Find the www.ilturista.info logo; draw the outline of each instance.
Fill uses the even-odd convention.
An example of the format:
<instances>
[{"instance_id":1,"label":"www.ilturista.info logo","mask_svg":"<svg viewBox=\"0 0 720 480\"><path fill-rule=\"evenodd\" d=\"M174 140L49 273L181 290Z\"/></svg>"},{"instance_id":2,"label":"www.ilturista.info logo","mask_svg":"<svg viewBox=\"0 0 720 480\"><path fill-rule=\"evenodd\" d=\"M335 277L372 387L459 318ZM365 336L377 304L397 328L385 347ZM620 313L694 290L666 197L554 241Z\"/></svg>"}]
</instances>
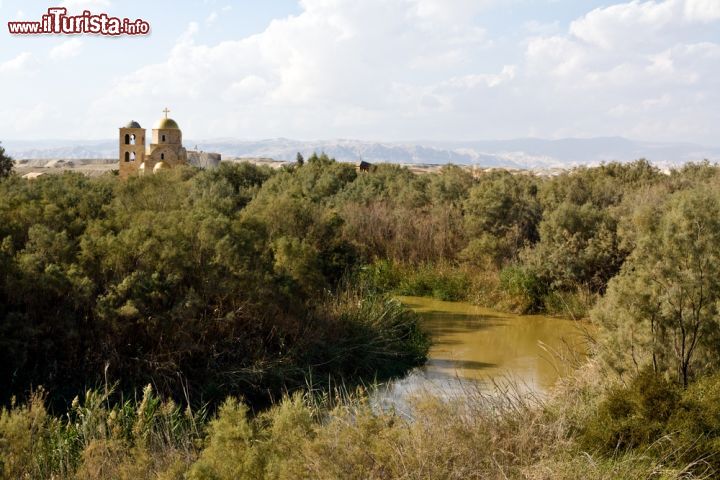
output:
<instances>
[{"instance_id":1,"label":"www.ilturista.info logo","mask_svg":"<svg viewBox=\"0 0 720 480\"><path fill-rule=\"evenodd\" d=\"M123 35L147 35L150 31L149 23L141 19L132 20L124 18L111 17L104 13L100 14L94 14L86 10L81 15L73 16L67 16L67 8L57 7L47 9L47 14L42 16L41 21L22 21L8 22L8 29L11 34L26 35L49 34L90 34L116 36Z\"/></svg>"}]
</instances>

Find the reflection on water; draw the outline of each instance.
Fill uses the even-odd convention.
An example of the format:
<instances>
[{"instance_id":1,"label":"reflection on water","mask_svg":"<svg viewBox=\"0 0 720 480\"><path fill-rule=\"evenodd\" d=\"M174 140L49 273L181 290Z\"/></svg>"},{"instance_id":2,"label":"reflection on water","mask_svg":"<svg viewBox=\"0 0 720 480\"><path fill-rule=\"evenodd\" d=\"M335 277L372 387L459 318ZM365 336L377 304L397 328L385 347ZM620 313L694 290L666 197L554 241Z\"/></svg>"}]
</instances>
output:
<instances>
[{"instance_id":1,"label":"reflection on water","mask_svg":"<svg viewBox=\"0 0 720 480\"><path fill-rule=\"evenodd\" d=\"M469 386L483 390L490 389L491 383L509 379L522 388L541 394L556 382L559 377L567 373L569 366L555 353L566 354L570 352L584 354L586 350L585 339L582 326L573 321L543 316L524 316L503 313L459 302L446 302L422 297L400 297L401 301L421 315L423 328L430 334L433 343L428 356L428 362L402 379L392 382L382 397L398 399L421 390L438 391L444 395L456 394Z\"/></svg>"}]
</instances>

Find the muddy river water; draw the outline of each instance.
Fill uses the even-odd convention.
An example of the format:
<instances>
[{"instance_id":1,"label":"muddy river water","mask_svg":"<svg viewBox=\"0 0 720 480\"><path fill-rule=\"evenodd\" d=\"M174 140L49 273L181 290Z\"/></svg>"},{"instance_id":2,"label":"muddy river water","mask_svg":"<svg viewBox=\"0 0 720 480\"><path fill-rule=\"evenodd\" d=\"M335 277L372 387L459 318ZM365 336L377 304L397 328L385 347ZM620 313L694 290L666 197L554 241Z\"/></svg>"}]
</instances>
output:
<instances>
[{"instance_id":1,"label":"muddy river water","mask_svg":"<svg viewBox=\"0 0 720 480\"><path fill-rule=\"evenodd\" d=\"M572 368L573 360L585 354L587 346L585 325L579 322L547 316L527 316L504 313L459 302L447 302L421 297L399 297L400 301L417 312L421 316L423 328L430 334L433 342L425 365L401 379L391 382L381 395L385 399L401 399L423 390L446 395L461 394L467 387L490 391L501 385L511 383L522 391L531 391L541 395Z\"/></svg>"}]
</instances>

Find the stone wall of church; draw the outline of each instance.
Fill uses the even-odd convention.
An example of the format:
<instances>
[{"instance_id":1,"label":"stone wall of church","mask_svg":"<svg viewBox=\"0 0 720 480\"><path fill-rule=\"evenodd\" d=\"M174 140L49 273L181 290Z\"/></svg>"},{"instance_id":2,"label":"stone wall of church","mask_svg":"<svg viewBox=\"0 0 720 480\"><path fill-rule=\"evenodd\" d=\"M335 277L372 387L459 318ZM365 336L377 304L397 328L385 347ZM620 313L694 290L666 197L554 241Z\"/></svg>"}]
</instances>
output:
<instances>
[{"instance_id":1,"label":"stone wall of church","mask_svg":"<svg viewBox=\"0 0 720 480\"><path fill-rule=\"evenodd\" d=\"M205 169L210 169L218 167L221 161L221 154L217 153L204 152L192 151L187 151L188 163L193 166Z\"/></svg>"},{"instance_id":2,"label":"stone wall of church","mask_svg":"<svg viewBox=\"0 0 720 480\"><path fill-rule=\"evenodd\" d=\"M153 129L152 136L152 144L182 144L182 134L181 130L177 129Z\"/></svg>"}]
</instances>

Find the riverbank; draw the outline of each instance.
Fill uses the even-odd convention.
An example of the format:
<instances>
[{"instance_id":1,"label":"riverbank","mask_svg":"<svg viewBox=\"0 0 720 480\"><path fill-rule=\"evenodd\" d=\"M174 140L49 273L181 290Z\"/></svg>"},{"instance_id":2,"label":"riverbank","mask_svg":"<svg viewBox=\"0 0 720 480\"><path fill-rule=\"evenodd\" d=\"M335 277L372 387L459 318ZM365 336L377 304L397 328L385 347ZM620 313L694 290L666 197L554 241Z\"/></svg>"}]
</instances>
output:
<instances>
[{"instance_id":1,"label":"riverbank","mask_svg":"<svg viewBox=\"0 0 720 480\"><path fill-rule=\"evenodd\" d=\"M356 281L369 291L379 291L400 296L428 297L443 301L466 302L479 307L515 314L537 314L576 320L587 319L590 310L600 296L580 287L561 290L549 288L531 274L518 266L499 268L489 265L481 266L443 262L414 265L386 260L380 260L361 267Z\"/></svg>"},{"instance_id":2,"label":"riverbank","mask_svg":"<svg viewBox=\"0 0 720 480\"><path fill-rule=\"evenodd\" d=\"M509 391L493 396L471 391L464 397L444 402L427 395L414 399L412 419L393 412L376 412L370 407L363 392L322 397L298 394L284 399L257 417L242 402L230 397L215 416L208 417L201 411L192 411L157 397L149 386L140 400L112 405L101 392L90 392L77 402L66 417L53 417L44 407L40 394L27 406L18 405L0 415L0 429L3 478L110 479L300 479L393 479L416 478L451 479L511 479L710 478L706 465L657 452L642 454L621 450L610 456L584 448L582 432L604 396L599 379L605 374L596 363L590 363L565 380L546 401ZM676 436L667 438L678 451L690 445L688 440Z\"/></svg>"},{"instance_id":3,"label":"riverbank","mask_svg":"<svg viewBox=\"0 0 720 480\"><path fill-rule=\"evenodd\" d=\"M377 392L363 390L301 390L257 414L244 400L229 396L214 414L203 408L196 410L156 394L149 384L137 400L119 398L111 389L90 391L74 400L67 414L55 416L45 406L45 394L38 390L27 404L15 403L0 413L0 478L111 479L328 479L404 479L408 478L503 479L712 478L715 466L710 455L714 443L691 437L698 425L687 418L668 419L668 429L683 425L681 431L668 430L662 442L650 444L643 453L631 448L608 452L615 441L628 441L627 432L646 436L657 420L653 413L643 413L648 401L682 402L711 413L720 399L720 379L682 395L665 383L623 386L619 376L596 360L575 355L563 374L534 352L521 352L532 345L550 355L563 344L563 327L569 334L576 322L550 317L503 314L467 304L404 296L402 302L422 316L421 326L435 337L424 371L463 382L462 391L446 394L425 387L403 392L408 409L375 409ZM503 361L516 372L537 372L537 381L477 383L478 379L500 374ZM642 418L627 424L613 424L618 401ZM459 358L467 343L478 359ZM546 387L542 393L526 388L530 382ZM478 334L483 346L472 344Z\"/></svg>"}]
</instances>

